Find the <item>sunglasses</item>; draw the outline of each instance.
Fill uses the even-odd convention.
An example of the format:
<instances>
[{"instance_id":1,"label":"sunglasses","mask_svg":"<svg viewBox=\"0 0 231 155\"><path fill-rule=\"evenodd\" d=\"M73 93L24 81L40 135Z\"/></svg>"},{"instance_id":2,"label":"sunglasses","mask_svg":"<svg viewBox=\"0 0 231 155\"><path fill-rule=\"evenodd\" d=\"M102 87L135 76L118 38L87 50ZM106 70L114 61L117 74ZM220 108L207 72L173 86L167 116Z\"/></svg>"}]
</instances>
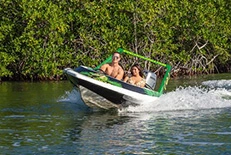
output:
<instances>
[{"instance_id":1,"label":"sunglasses","mask_svg":"<svg viewBox=\"0 0 231 155\"><path fill-rule=\"evenodd\" d=\"M119 56L113 56L113 59L119 59Z\"/></svg>"}]
</instances>

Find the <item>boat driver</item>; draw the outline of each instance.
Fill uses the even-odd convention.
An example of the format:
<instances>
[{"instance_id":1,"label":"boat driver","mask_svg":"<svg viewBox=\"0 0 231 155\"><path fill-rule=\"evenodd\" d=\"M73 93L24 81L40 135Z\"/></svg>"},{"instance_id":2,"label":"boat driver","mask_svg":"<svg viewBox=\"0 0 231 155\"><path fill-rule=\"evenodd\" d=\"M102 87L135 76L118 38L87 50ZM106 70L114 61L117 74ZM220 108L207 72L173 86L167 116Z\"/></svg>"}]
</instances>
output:
<instances>
[{"instance_id":1,"label":"boat driver","mask_svg":"<svg viewBox=\"0 0 231 155\"><path fill-rule=\"evenodd\" d=\"M111 63L102 65L100 69L101 70L106 73L106 74L115 78L119 80L121 80L122 79L124 75L124 71L122 67L119 64L120 58L121 60L120 53L116 52L113 53L112 61Z\"/></svg>"}]
</instances>

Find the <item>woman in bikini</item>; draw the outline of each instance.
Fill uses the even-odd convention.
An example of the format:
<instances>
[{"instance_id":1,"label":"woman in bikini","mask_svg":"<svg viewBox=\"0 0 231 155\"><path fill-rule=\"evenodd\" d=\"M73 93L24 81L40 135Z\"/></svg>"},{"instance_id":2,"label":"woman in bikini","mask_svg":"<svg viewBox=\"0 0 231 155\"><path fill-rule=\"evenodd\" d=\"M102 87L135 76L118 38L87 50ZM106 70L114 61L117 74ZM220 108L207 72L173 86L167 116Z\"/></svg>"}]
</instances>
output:
<instances>
[{"instance_id":1,"label":"woman in bikini","mask_svg":"<svg viewBox=\"0 0 231 155\"><path fill-rule=\"evenodd\" d=\"M134 64L131 69L131 72L132 76L130 77L126 76L124 79L124 82L128 82L129 83L140 87L144 87L146 82L145 81L144 77L143 79L143 74L139 65L138 64Z\"/></svg>"}]
</instances>

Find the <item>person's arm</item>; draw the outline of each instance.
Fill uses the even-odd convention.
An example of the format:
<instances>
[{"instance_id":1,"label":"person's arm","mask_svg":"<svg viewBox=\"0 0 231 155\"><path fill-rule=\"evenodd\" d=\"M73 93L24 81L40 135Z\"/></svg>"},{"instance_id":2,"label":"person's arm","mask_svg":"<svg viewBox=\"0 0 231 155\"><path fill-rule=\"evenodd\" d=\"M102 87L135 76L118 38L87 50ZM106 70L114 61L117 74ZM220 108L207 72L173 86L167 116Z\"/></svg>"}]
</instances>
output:
<instances>
[{"instance_id":1,"label":"person's arm","mask_svg":"<svg viewBox=\"0 0 231 155\"><path fill-rule=\"evenodd\" d=\"M105 64L101 66L100 69L101 70L106 73L107 68L108 64Z\"/></svg>"},{"instance_id":2,"label":"person's arm","mask_svg":"<svg viewBox=\"0 0 231 155\"><path fill-rule=\"evenodd\" d=\"M140 86L141 88L145 87L146 81L146 80L142 78L143 79L139 82L141 82Z\"/></svg>"},{"instance_id":3,"label":"person's arm","mask_svg":"<svg viewBox=\"0 0 231 155\"><path fill-rule=\"evenodd\" d=\"M127 81L129 78L130 77L126 76L123 81L126 82L127 82Z\"/></svg>"}]
</instances>

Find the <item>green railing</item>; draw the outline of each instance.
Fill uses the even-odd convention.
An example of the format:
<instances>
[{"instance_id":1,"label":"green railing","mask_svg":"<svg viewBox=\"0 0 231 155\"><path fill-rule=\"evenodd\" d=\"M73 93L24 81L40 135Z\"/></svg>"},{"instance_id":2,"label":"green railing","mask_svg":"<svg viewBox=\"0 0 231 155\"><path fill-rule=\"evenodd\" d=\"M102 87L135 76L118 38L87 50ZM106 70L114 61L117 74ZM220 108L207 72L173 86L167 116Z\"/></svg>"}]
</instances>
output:
<instances>
[{"instance_id":1,"label":"green railing","mask_svg":"<svg viewBox=\"0 0 231 155\"><path fill-rule=\"evenodd\" d=\"M168 81L170 77L171 66L169 64L165 64L152 59L148 58L132 52L125 50L121 48L118 48L117 51L118 53L123 54L123 53L140 58L144 60L146 60L158 65L162 66L166 68L166 71L162 80L160 86L158 90L158 92L160 95L163 94L164 89L165 90L168 83ZM100 68L103 64L110 63L112 60L112 55L110 56L104 61L95 68L96 70Z\"/></svg>"}]
</instances>

